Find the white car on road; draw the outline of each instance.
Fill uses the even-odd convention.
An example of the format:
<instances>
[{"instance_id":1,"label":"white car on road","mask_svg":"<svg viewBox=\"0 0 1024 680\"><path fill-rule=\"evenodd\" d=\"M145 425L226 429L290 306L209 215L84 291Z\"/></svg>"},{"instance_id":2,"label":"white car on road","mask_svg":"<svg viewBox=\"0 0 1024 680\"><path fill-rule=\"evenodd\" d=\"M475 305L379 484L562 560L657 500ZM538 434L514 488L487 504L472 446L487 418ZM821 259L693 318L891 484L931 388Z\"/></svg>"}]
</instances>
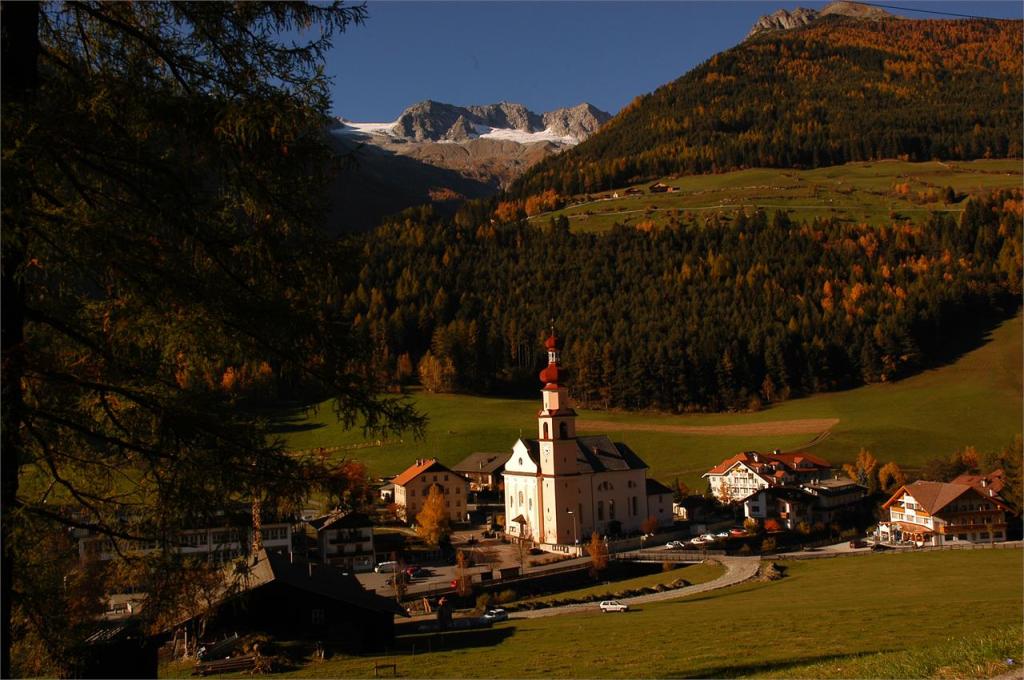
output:
<instances>
[{"instance_id":1,"label":"white car on road","mask_svg":"<svg viewBox=\"0 0 1024 680\"><path fill-rule=\"evenodd\" d=\"M677 540L667 542L665 548L671 550L681 549L685 549L685 543Z\"/></svg>"},{"instance_id":2,"label":"white car on road","mask_svg":"<svg viewBox=\"0 0 1024 680\"><path fill-rule=\"evenodd\" d=\"M610 600L606 601L602 601L599 606L602 612L623 612L628 611L628 605L614 600Z\"/></svg>"},{"instance_id":3,"label":"white car on road","mask_svg":"<svg viewBox=\"0 0 1024 680\"><path fill-rule=\"evenodd\" d=\"M487 611L483 616L484 619L494 622L496 622L508 620L508 615L505 609L498 608L500 609L492 609Z\"/></svg>"}]
</instances>

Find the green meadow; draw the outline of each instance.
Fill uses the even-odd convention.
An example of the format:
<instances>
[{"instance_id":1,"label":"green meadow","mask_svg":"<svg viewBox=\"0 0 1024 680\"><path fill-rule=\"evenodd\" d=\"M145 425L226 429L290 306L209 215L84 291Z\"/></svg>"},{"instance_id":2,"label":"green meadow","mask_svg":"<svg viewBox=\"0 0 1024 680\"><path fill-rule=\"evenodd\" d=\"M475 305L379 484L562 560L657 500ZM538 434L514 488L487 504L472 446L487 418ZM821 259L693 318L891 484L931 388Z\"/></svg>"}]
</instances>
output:
<instances>
[{"instance_id":1,"label":"green meadow","mask_svg":"<svg viewBox=\"0 0 1024 680\"><path fill-rule=\"evenodd\" d=\"M651 466L651 475L667 482L678 476L693 488L703 488L700 475L715 463L741 450L802 449L822 456L835 464L852 461L861 447L869 449L882 461L894 460L910 470L969 445L983 451L1000 449L1022 430L1022 319L1019 315L998 325L985 338L983 344L952 362L895 383L870 385L847 391L819 394L774 405L759 412L685 415L580 410L578 428L581 434L606 434L629 445ZM361 430L344 430L336 421L328 403L315 410L294 410L281 414L282 436L290 448L349 447L334 454L362 460L376 476L396 474L418 457L436 457L446 464L454 464L473 451L508 452L519 436L536 437L536 417L540 396L535 399L509 399L416 392L411 397L419 410L430 418L424 440L365 441Z\"/></svg>"},{"instance_id":2,"label":"green meadow","mask_svg":"<svg viewBox=\"0 0 1024 680\"><path fill-rule=\"evenodd\" d=\"M752 582L675 601L643 604L624 614L603 614L596 610L547 618L510 620L489 630L450 633L442 639L431 635L430 652L376 656L339 656L321 663L311 662L285 674L294 677L367 677L376 662L395 663L400 677L574 677L578 678L775 676L784 677L987 677L1005 671L1007 656L1021 663L1023 572L1020 549L1006 549L904 554L885 554L785 563L787 577L775 582ZM399 648L426 649L428 635L399 638Z\"/></svg>"},{"instance_id":3,"label":"green meadow","mask_svg":"<svg viewBox=\"0 0 1024 680\"><path fill-rule=\"evenodd\" d=\"M680 579L684 579L693 585L709 582L725 574L725 569L721 564L710 562L700 564L686 565L666 571L617 581L605 582L599 585L579 589L560 592L556 594L522 600L522 602L547 602L575 600L595 596L604 596L615 597L615 593L665 584L669 584Z\"/></svg>"},{"instance_id":4,"label":"green meadow","mask_svg":"<svg viewBox=\"0 0 1024 680\"><path fill-rule=\"evenodd\" d=\"M961 196L995 189L1020 188L1024 179L1020 159L912 163L893 160L855 163L811 170L772 169L758 168L711 175L701 175L662 179L663 183L677 190L672 193L648 193L651 182L636 186L643 194L625 196L625 188L599 195L608 198L581 203L530 218L544 222L554 216L565 215L574 230L600 232L609 230L614 224L635 225L645 221L662 226L674 215L690 212L698 216L713 213L728 216L740 209L784 210L796 221L826 218L876 225L890 224L895 220L919 220L932 211L947 211L957 215L963 210L963 202L947 204L941 200L941 191L950 186ZM909 193L901 194L894 189L898 185L905 185Z\"/></svg>"}]
</instances>

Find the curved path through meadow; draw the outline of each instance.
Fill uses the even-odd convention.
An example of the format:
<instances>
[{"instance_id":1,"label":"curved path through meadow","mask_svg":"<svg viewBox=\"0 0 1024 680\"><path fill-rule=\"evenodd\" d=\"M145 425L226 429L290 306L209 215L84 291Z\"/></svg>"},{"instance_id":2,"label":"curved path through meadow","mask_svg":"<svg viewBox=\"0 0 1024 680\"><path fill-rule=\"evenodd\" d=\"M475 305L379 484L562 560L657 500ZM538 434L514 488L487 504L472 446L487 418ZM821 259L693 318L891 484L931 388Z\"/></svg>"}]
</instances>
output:
<instances>
[{"instance_id":1,"label":"curved path through meadow","mask_svg":"<svg viewBox=\"0 0 1024 680\"><path fill-rule=\"evenodd\" d=\"M726 570L722 576L709 582L665 591L621 599L620 601L631 606L652 602L678 599L738 584L748 580L755 576L761 563L760 557L723 556L714 558L725 566ZM538 618L590 611L597 611L598 603L591 602L510 613L509 619L527 619Z\"/></svg>"}]
</instances>

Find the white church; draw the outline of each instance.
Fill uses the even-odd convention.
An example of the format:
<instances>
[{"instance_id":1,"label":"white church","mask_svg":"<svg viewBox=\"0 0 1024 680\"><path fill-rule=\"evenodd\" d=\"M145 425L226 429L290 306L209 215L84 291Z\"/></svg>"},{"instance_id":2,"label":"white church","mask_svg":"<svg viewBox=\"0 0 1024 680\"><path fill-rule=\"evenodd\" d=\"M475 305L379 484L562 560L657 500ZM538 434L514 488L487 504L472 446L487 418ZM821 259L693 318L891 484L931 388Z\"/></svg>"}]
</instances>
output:
<instances>
[{"instance_id":1,"label":"white church","mask_svg":"<svg viewBox=\"0 0 1024 680\"><path fill-rule=\"evenodd\" d=\"M606 436L576 436L575 410L570 407L564 382L566 373L560 366L558 338L552 333L545 343L548 353L548 365L541 373L543 406L538 415L538 439L518 439L504 470L506 534L510 539L526 541L552 552L576 552L576 546L588 543L593 531L604 537L639 532L647 517L654 517L660 526L672 525L672 491L654 480L647 480L647 464L625 444L613 442Z\"/></svg>"}]
</instances>

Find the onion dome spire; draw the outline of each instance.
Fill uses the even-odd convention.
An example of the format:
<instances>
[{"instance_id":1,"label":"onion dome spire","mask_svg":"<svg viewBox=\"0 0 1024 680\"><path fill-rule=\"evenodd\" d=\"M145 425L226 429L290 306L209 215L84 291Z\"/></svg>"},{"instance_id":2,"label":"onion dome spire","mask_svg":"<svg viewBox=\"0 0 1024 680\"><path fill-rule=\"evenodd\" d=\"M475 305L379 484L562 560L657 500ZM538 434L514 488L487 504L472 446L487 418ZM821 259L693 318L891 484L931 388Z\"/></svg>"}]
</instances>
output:
<instances>
[{"instance_id":1,"label":"onion dome spire","mask_svg":"<svg viewBox=\"0 0 1024 680\"><path fill-rule=\"evenodd\" d=\"M566 378L566 372L560 368L560 342L555 332L553 324L552 325L550 334L544 343L548 353L548 365L540 372L539 377L541 381L545 383L544 389L557 389L560 387L559 383Z\"/></svg>"}]
</instances>

